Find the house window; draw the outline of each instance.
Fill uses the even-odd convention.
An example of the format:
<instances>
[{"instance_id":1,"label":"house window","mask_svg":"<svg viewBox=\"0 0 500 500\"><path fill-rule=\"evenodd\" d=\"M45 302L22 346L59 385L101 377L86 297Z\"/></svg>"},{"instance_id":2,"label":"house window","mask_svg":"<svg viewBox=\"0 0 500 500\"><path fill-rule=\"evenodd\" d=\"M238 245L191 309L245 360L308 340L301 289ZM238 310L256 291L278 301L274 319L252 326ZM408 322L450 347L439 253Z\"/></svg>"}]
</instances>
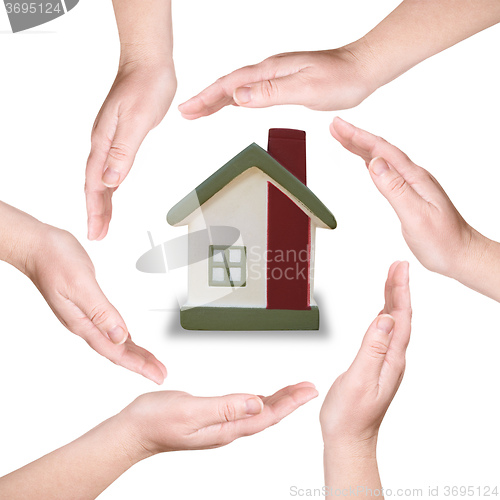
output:
<instances>
[{"instance_id":1,"label":"house window","mask_svg":"<svg viewBox=\"0 0 500 500\"><path fill-rule=\"evenodd\" d=\"M211 245L209 248L209 286L238 287L246 286L246 247L242 246L229 246Z\"/></svg>"}]
</instances>

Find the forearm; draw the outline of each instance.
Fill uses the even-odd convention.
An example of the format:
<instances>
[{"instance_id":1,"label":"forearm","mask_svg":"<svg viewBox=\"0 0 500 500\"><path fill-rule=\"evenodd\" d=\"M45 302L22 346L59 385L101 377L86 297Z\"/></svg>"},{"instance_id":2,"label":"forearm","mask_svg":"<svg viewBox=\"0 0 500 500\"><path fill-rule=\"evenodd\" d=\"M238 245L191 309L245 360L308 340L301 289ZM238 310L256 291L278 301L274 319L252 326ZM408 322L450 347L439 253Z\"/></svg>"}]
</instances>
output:
<instances>
[{"instance_id":1,"label":"forearm","mask_svg":"<svg viewBox=\"0 0 500 500\"><path fill-rule=\"evenodd\" d=\"M376 443L363 443L335 445L336 444L325 444L324 455L325 484L328 492L343 491L347 492L344 496L353 496L353 491L356 492L356 496L371 498L371 497L383 499L381 492L382 488L378 468L376 456Z\"/></svg>"},{"instance_id":2,"label":"forearm","mask_svg":"<svg viewBox=\"0 0 500 500\"><path fill-rule=\"evenodd\" d=\"M172 57L173 49L171 6L171 0L112 0L119 33L121 49L120 66L141 61L162 62L173 65Z\"/></svg>"},{"instance_id":3,"label":"forearm","mask_svg":"<svg viewBox=\"0 0 500 500\"><path fill-rule=\"evenodd\" d=\"M26 274L29 266L29 261L32 257L34 248L43 224L29 215L15 208L0 201L0 259L14 266L22 272Z\"/></svg>"},{"instance_id":4,"label":"forearm","mask_svg":"<svg viewBox=\"0 0 500 500\"><path fill-rule=\"evenodd\" d=\"M126 420L120 414L104 422L73 442L0 479L0 498L30 500L65 500L69 498L76 500L94 499L131 466L149 455L134 442L133 435Z\"/></svg>"},{"instance_id":5,"label":"forearm","mask_svg":"<svg viewBox=\"0 0 500 500\"><path fill-rule=\"evenodd\" d=\"M347 46L360 61L366 69L373 91L391 81L422 61L487 28L500 22L500 2L496 0L405 0L372 30L359 40Z\"/></svg>"},{"instance_id":6,"label":"forearm","mask_svg":"<svg viewBox=\"0 0 500 500\"><path fill-rule=\"evenodd\" d=\"M500 243L494 241L489 239L472 229L470 240L467 244L465 250L461 255L450 273L450 277L454 278L466 286L495 300L500 302Z\"/></svg>"}]
</instances>

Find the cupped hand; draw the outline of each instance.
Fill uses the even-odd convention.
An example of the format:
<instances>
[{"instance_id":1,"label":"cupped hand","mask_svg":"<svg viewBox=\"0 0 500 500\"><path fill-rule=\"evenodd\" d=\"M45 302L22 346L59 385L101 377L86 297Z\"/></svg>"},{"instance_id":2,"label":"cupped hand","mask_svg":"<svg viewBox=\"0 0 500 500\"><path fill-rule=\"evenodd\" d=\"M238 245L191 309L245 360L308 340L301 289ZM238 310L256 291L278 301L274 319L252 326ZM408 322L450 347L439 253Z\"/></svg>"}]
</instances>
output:
<instances>
[{"instance_id":1,"label":"cupped hand","mask_svg":"<svg viewBox=\"0 0 500 500\"><path fill-rule=\"evenodd\" d=\"M121 66L113 85L95 121L91 137L91 150L87 163L85 188L88 219L88 239L93 240L102 240L107 234L112 213L112 195L128 174L133 164L137 152L148 132L159 124L169 109L176 90L176 80L174 66L138 61Z\"/></svg>"},{"instance_id":2,"label":"cupped hand","mask_svg":"<svg viewBox=\"0 0 500 500\"><path fill-rule=\"evenodd\" d=\"M241 68L221 78L197 95L178 107L184 118L193 119L213 114L228 105L236 105L249 108L260 108L283 104L292 104L303 105L314 110L337 110L351 108L362 102L374 89L370 88L367 73L367 65L363 64L354 48L345 47L336 49L313 52L300 52L275 55L258 64Z\"/></svg>"},{"instance_id":3,"label":"cupped hand","mask_svg":"<svg viewBox=\"0 0 500 500\"><path fill-rule=\"evenodd\" d=\"M362 158L368 167L371 178L381 193L389 202L401 221L402 233L410 249L421 263L429 270L460 279L460 269L464 268L484 238L465 221L435 178L427 171L414 163L400 150L383 139L358 128L336 117L330 128L332 135L347 149Z\"/></svg>"},{"instance_id":4,"label":"cupped hand","mask_svg":"<svg viewBox=\"0 0 500 500\"><path fill-rule=\"evenodd\" d=\"M33 254L29 256L26 273L39 290L56 316L67 329L84 339L94 350L114 363L142 375L161 385L167 374L165 366L149 352L134 343L121 316L104 295L96 280L94 267L88 255L78 241L70 233L51 226L44 225L39 232L39 240L33 247Z\"/></svg>"},{"instance_id":5,"label":"cupped hand","mask_svg":"<svg viewBox=\"0 0 500 500\"><path fill-rule=\"evenodd\" d=\"M376 440L382 420L401 383L405 369L405 353L410 340L411 324L411 307L409 285L409 267L407 262L395 262L390 268L385 287L385 304L382 311L369 327L357 356L348 370L337 378L326 397L321 412L320 419L325 445L342 443L350 446L357 443L365 443Z\"/></svg>"},{"instance_id":6,"label":"cupped hand","mask_svg":"<svg viewBox=\"0 0 500 500\"><path fill-rule=\"evenodd\" d=\"M140 396L119 415L127 422L139 453L146 451L146 457L157 453L171 451L215 448L226 445L238 438L255 434L275 424L304 404L316 397L318 393L312 383L305 382L287 387L268 397L257 396L248 394L233 394L220 397L196 397L184 392L170 391L155 392Z\"/></svg>"}]
</instances>

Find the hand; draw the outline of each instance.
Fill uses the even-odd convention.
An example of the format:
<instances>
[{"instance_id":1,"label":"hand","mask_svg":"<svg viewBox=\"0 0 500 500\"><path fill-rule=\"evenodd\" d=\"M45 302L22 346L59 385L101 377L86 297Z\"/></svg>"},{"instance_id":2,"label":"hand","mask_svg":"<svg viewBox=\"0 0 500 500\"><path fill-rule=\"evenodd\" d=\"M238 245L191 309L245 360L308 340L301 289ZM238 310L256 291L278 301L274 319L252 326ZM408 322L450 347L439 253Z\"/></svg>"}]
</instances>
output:
<instances>
[{"instance_id":1,"label":"hand","mask_svg":"<svg viewBox=\"0 0 500 500\"><path fill-rule=\"evenodd\" d=\"M379 315L370 326L364 338L358 354L349 369L336 380L326 397L321 411L320 418L325 447L341 445L345 450L345 444L350 450L354 446L375 446L379 428L383 418L402 381L405 368L405 353L410 339L411 323L411 310L408 266L408 262L396 262L390 268L385 288L385 306Z\"/></svg>"},{"instance_id":2,"label":"hand","mask_svg":"<svg viewBox=\"0 0 500 500\"><path fill-rule=\"evenodd\" d=\"M477 263L487 243L485 238L471 227L461 216L437 181L429 172L413 163L404 153L383 139L353 126L337 117L333 122L330 128L332 135L348 150L364 159L368 167L371 178L381 193L393 207L401 222L403 236L411 250L420 262L429 270L466 282L465 274L470 274L471 263Z\"/></svg>"},{"instance_id":3,"label":"hand","mask_svg":"<svg viewBox=\"0 0 500 500\"><path fill-rule=\"evenodd\" d=\"M102 240L107 234L112 213L112 195L128 174L133 164L137 152L142 142L150 130L158 125L168 111L176 90L176 80L173 65L146 60L142 62L131 62L121 65L114 83L97 117L92 131L90 155L87 162L85 187L88 218L88 239L93 240Z\"/></svg>"},{"instance_id":4,"label":"hand","mask_svg":"<svg viewBox=\"0 0 500 500\"><path fill-rule=\"evenodd\" d=\"M117 416L129 423L132 440L136 440L133 461L162 452L214 448L224 446L241 437L255 434L275 424L304 404L316 397L318 393L312 383L304 382L296 385L287 387L268 397L245 394L235 394L219 397L195 397L184 392L170 391L149 393L139 397Z\"/></svg>"},{"instance_id":5,"label":"hand","mask_svg":"<svg viewBox=\"0 0 500 500\"><path fill-rule=\"evenodd\" d=\"M318 395L312 384L304 382L284 389L267 398L244 394L236 394L220 397L203 398L176 391L157 392L141 396L119 414L107 420L71 443L0 479L2 498L29 500L63 498L94 499L131 466L157 453L169 451L213 448L223 446L240 437L255 434L276 423L302 405Z\"/></svg>"},{"instance_id":6,"label":"hand","mask_svg":"<svg viewBox=\"0 0 500 500\"><path fill-rule=\"evenodd\" d=\"M193 119L210 115L231 104L251 108L259 108L282 104L299 104L315 110L337 110L350 108L359 104L376 89L370 87L368 72L368 64L364 62L364 57L356 44L352 44L343 48L314 52L287 53L273 56L256 65L244 67L218 80L199 94L178 107L184 118Z\"/></svg>"},{"instance_id":7,"label":"hand","mask_svg":"<svg viewBox=\"0 0 500 500\"><path fill-rule=\"evenodd\" d=\"M167 375L165 367L151 353L133 343L124 321L116 309L110 304L97 283L93 264L84 249L70 233L45 224L40 227L37 232L38 241L31 245L31 255L26 259L27 265L25 271L42 294L50 307L62 324L72 332L84 339L94 350L114 363L140 374L160 385Z\"/></svg>"}]
</instances>

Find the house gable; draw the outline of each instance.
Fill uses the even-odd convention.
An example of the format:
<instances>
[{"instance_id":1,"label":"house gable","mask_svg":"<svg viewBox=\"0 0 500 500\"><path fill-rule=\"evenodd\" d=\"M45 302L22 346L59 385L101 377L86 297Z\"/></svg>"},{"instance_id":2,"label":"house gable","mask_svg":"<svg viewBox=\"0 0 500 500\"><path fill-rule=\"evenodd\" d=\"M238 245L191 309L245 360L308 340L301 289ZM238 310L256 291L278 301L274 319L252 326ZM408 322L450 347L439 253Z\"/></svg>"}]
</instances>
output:
<instances>
[{"instance_id":1,"label":"house gable","mask_svg":"<svg viewBox=\"0 0 500 500\"><path fill-rule=\"evenodd\" d=\"M259 169L303 210L310 216L312 215L320 227L333 229L337 226L334 216L312 191L275 160L257 144L253 143L208 178L172 208L167 215L167 222L174 226L185 224L189 216L233 180L244 172L254 167Z\"/></svg>"}]
</instances>

